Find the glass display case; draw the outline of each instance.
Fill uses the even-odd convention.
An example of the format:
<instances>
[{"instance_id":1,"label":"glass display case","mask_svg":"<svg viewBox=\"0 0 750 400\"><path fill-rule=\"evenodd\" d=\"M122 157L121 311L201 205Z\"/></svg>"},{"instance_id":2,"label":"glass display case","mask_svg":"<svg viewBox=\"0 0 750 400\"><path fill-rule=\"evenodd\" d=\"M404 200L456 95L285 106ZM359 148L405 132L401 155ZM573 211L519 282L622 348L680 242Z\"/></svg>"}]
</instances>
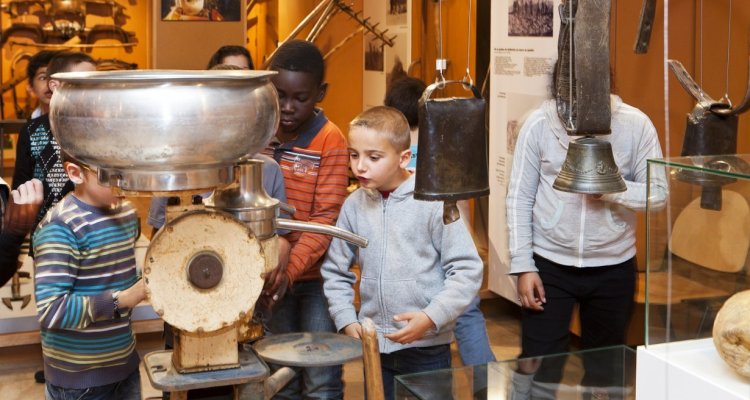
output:
<instances>
[{"instance_id":1,"label":"glass display case","mask_svg":"<svg viewBox=\"0 0 750 400\"><path fill-rule=\"evenodd\" d=\"M647 215L647 267L639 279L644 280L646 317L645 345L638 349L638 399L697 399L714 398L729 399L750 398L750 381L738 374L722 360L712 338L712 331L717 314L727 299L737 293L748 289L748 250L750 246L750 155L718 155L649 160L649 177Z\"/></svg>"},{"instance_id":2,"label":"glass display case","mask_svg":"<svg viewBox=\"0 0 750 400\"><path fill-rule=\"evenodd\" d=\"M395 385L396 399L402 400L411 399L427 400L444 399L474 399L478 400L491 399L495 400L508 399L518 400L529 399L634 399L636 352L627 346L611 347L533 358L502 361L478 366L439 370L429 372L397 376Z\"/></svg>"}]
</instances>

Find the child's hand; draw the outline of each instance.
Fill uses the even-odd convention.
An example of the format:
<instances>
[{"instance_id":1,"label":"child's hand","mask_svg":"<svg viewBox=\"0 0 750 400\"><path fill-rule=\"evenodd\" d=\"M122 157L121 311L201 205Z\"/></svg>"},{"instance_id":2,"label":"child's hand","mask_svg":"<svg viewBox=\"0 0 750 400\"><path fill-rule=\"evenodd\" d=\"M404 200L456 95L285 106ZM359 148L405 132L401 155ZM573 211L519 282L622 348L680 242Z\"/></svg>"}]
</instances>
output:
<instances>
[{"instance_id":1,"label":"child's hand","mask_svg":"<svg viewBox=\"0 0 750 400\"><path fill-rule=\"evenodd\" d=\"M278 237L279 252L278 259L279 261L277 266L263 277L265 281L262 295L268 297L272 305L279 301L285 293L288 286L289 281L287 273L287 267L289 258L290 244L284 237Z\"/></svg>"},{"instance_id":2,"label":"child's hand","mask_svg":"<svg viewBox=\"0 0 750 400\"><path fill-rule=\"evenodd\" d=\"M403 328L394 333L385 335L387 339L403 344L408 344L422 338L429 328L436 328L436 327L433 321L422 311L410 312L399 314L393 317L395 321L407 321L407 325Z\"/></svg>"},{"instance_id":3,"label":"child's hand","mask_svg":"<svg viewBox=\"0 0 750 400\"><path fill-rule=\"evenodd\" d=\"M535 311L543 311L546 300L544 286L538 273L534 272L526 272L521 274L518 276L517 289L517 293L522 306Z\"/></svg>"},{"instance_id":4,"label":"child's hand","mask_svg":"<svg viewBox=\"0 0 750 400\"><path fill-rule=\"evenodd\" d=\"M270 317L270 313L273 308L283 297L288 287L288 278L286 272L286 264L283 265L279 265L264 276L265 282L258 302L263 305L264 311L268 313L267 317Z\"/></svg>"},{"instance_id":5,"label":"child's hand","mask_svg":"<svg viewBox=\"0 0 750 400\"><path fill-rule=\"evenodd\" d=\"M136 283L129 288L121 291L118 297L119 307L122 309L131 309L146 298L146 290L145 285L143 279L139 279Z\"/></svg>"},{"instance_id":6,"label":"child's hand","mask_svg":"<svg viewBox=\"0 0 750 400\"><path fill-rule=\"evenodd\" d=\"M31 179L21 185L10 193L8 204L3 217L3 227L4 233L16 235L24 235L33 229L35 225L37 216L43 200L43 186L41 181L37 179Z\"/></svg>"},{"instance_id":7,"label":"child's hand","mask_svg":"<svg viewBox=\"0 0 750 400\"><path fill-rule=\"evenodd\" d=\"M356 322L348 325L344 328L344 333L349 336L359 339L361 339L362 331L362 327L360 323Z\"/></svg>"}]
</instances>

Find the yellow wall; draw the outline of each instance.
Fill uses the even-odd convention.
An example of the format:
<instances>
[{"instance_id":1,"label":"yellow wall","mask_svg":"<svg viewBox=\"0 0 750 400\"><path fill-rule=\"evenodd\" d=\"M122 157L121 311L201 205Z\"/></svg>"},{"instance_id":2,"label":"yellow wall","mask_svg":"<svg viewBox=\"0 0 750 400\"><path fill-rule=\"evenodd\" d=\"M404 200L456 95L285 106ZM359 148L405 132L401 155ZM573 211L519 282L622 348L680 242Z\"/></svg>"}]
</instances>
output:
<instances>
[{"instance_id":1,"label":"yellow wall","mask_svg":"<svg viewBox=\"0 0 750 400\"><path fill-rule=\"evenodd\" d=\"M330 56L326 61L326 79L329 84L327 94L321 105L329 119L339 126L346 135L348 123L358 114L362 111L362 88L363 70L362 35L359 34ZM280 40L285 39L312 9L318 2L311 0L278 0L278 33ZM358 24L344 14L340 13L333 17L315 42L321 50L324 55L351 33L359 28ZM347 1L355 10L362 10L363 0ZM314 20L297 38L304 38L314 24Z\"/></svg>"},{"instance_id":2,"label":"yellow wall","mask_svg":"<svg viewBox=\"0 0 750 400\"><path fill-rule=\"evenodd\" d=\"M250 13L247 18L247 47L253 58L256 68L260 68L266 58L276 46L277 41L279 40L277 24L279 12L278 0L268 0L266 1L256 1Z\"/></svg>"},{"instance_id":3,"label":"yellow wall","mask_svg":"<svg viewBox=\"0 0 750 400\"><path fill-rule=\"evenodd\" d=\"M103 59L116 58L131 63L137 63L139 68L146 68L150 67L149 50L151 39L150 23L151 19L150 1L139 1L135 2L118 2L125 7L125 13L128 17L126 24L121 27L126 30L135 32L138 44L129 50L123 47L97 48L85 51L96 59ZM2 55L0 59L1 66L0 70L3 83L14 77L11 73L11 61L21 53L34 54L43 47L32 45L13 45L7 43L2 49ZM16 118L13 106L12 92L8 91L3 95L4 107L4 118L9 119ZM93 16L87 16L86 26L93 26L97 24L112 24L112 18ZM22 83L16 89L21 105L25 106L27 102L26 95L26 84ZM13 24L8 13L1 13L0 23L4 32ZM16 64L15 76L25 75L26 61ZM101 45L110 44L117 46L120 42L113 40L100 40L95 43ZM27 17L25 22L32 23L39 22L35 17ZM71 50L77 50L74 48L67 48Z\"/></svg>"},{"instance_id":4,"label":"yellow wall","mask_svg":"<svg viewBox=\"0 0 750 400\"><path fill-rule=\"evenodd\" d=\"M616 45L612 55L616 87L624 101L644 111L651 119L657 129L665 155L680 156L686 124L686 114L691 111L695 103L675 79L673 73L669 72L669 146L668 150L665 125L663 19L663 4L659 2L649 50L647 54L637 55L632 50L641 8L627 2L618 1L613 8L613 34ZM704 8L703 87L713 97L718 100L724 95L728 3L718 2ZM700 34L696 2L680 1L670 2L669 15L669 58L680 60L699 83L700 49L698 41ZM747 27L750 20L750 2L733 2L730 83L730 97L735 104L740 102L747 87L748 67L748 46ZM748 130L750 114L746 113L740 119L738 134L738 153L750 153L750 138ZM645 268L645 216L641 215L637 239L639 268Z\"/></svg>"},{"instance_id":5,"label":"yellow wall","mask_svg":"<svg viewBox=\"0 0 750 400\"><path fill-rule=\"evenodd\" d=\"M231 45L246 46L246 26L245 13L243 12L240 21L226 21L220 22L198 21L181 22L171 21L162 21L160 16L161 4L157 2L152 2L154 16L153 23L154 39L152 43L152 67L158 69L178 69L201 70L205 69L209 60L218 48L225 45ZM245 1L240 1L240 7L244 8Z\"/></svg>"},{"instance_id":6,"label":"yellow wall","mask_svg":"<svg viewBox=\"0 0 750 400\"><path fill-rule=\"evenodd\" d=\"M362 38L360 34L327 59L327 79L329 87L326 99L321 103L329 118L346 132L346 125L363 109L362 96L363 63L362 48ZM460 79L465 75L467 51L467 27L468 11L465 1L453 0L443 0L443 56L450 61L445 75L447 79ZM412 0L412 60L422 60L410 73L431 83L434 79L434 68L436 55L434 14L434 1ZM278 0L278 37L283 40L318 2L313 0ZM344 15L337 15L331 21L316 42L324 54L360 26ZM350 5L356 10L362 10L364 0L355 0ZM470 54L473 63L475 56L475 38L472 34ZM423 23L423 2L427 7L427 24ZM475 29L475 15L472 15L472 25ZM309 30L305 30L299 37L304 37ZM472 77L476 66L471 64ZM421 34L424 28L426 34Z\"/></svg>"},{"instance_id":7,"label":"yellow wall","mask_svg":"<svg viewBox=\"0 0 750 400\"><path fill-rule=\"evenodd\" d=\"M433 1L413 0L412 5L412 59L422 61L411 71L411 75L418 77L429 83L433 82L436 78L435 61L438 55L437 26L439 20L438 16L442 13L442 48L443 58L448 60L448 67L444 74L445 78L449 80L460 80L465 76L467 61L468 8L465 0L442 0L442 11L438 13L438 2ZM470 68L472 79L476 79L474 62L475 56L476 40L475 33L472 31L469 55L471 61ZM476 8L473 8L471 18L471 29L476 30Z\"/></svg>"}]
</instances>

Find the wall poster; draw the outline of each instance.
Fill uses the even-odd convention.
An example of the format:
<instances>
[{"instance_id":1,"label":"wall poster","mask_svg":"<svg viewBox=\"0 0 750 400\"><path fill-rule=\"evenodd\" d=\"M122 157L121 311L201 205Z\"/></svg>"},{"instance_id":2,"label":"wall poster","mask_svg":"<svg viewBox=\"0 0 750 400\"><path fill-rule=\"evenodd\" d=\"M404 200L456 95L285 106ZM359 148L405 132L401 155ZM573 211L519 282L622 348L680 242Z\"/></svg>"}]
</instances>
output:
<instances>
[{"instance_id":1,"label":"wall poster","mask_svg":"<svg viewBox=\"0 0 750 400\"><path fill-rule=\"evenodd\" d=\"M241 0L161 0L161 19L164 21L241 21Z\"/></svg>"},{"instance_id":2,"label":"wall poster","mask_svg":"<svg viewBox=\"0 0 750 400\"><path fill-rule=\"evenodd\" d=\"M405 70L409 67L411 60L411 0L364 0L364 18L369 18L369 22L374 25L378 24L378 29L387 30L386 37L391 38L395 35L393 46L384 45L382 41L367 32L363 35L363 50L364 64L363 87L363 110L375 106L382 105L390 72L397 58L401 61Z\"/></svg>"},{"instance_id":3,"label":"wall poster","mask_svg":"<svg viewBox=\"0 0 750 400\"><path fill-rule=\"evenodd\" d=\"M489 178L490 182L488 235L489 239L489 265L488 286L491 291L517 303L515 278L508 275L510 264L508 249L508 234L505 212L505 200L513 154L517 137L526 115L551 96L551 76L557 52L557 39L559 28L559 16L557 10L561 0L501 0L492 2L490 61L491 65L490 102Z\"/></svg>"}]
</instances>

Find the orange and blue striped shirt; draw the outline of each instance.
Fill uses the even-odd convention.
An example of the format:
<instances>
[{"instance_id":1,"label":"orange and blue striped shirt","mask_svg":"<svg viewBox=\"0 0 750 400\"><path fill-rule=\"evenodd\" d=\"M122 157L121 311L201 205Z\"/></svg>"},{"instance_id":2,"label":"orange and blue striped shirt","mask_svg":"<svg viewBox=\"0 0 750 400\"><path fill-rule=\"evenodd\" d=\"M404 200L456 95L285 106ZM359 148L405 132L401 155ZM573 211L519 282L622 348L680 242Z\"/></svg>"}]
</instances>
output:
<instances>
[{"instance_id":1,"label":"orange and blue striped shirt","mask_svg":"<svg viewBox=\"0 0 750 400\"><path fill-rule=\"evenodd\" d=\"M326 118L322 110L318 109L308 128L295 139L284 144L273 140L263 153L274 158L280 165L284 178L287 201L297 209L293 216L295 220L315 222L330 225L335 225L342 205L347 195L348 175L348 153L346 140L338 127ZM330 236L314 233L293 231L285 236L291 245L287 274L290 282L321 279L320 272L320 265L331 240Z\"/></svg>"}]
</instances>

